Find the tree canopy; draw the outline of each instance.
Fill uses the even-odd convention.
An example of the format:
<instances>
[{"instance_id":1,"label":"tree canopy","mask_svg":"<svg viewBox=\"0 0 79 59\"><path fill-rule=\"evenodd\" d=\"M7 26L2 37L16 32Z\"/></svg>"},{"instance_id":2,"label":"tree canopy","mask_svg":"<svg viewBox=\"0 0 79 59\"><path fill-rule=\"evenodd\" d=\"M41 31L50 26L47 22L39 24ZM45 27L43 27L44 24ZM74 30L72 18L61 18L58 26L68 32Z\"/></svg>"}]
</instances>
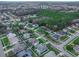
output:
<instances>
[{"instance_id":1,"label":"tree canopy","mask_svg":"<svg viewBox=\"0 0 79 59\"><path fill-rule=\"evenodd\" d=\"M48 27L53 29L54 25L57 25L58 29L61 29L69 25L72 21L73 20L79 18L79 13L77 12L71 12L67 13L65 12L55 11L44 9L46 10L43 10L39 11L37 15L40 17L44 17L42 16L47 17L49 17L49 19L43 19L38 22L39 25L44 26L48 25Z\"/></svg>"}]
</instances>

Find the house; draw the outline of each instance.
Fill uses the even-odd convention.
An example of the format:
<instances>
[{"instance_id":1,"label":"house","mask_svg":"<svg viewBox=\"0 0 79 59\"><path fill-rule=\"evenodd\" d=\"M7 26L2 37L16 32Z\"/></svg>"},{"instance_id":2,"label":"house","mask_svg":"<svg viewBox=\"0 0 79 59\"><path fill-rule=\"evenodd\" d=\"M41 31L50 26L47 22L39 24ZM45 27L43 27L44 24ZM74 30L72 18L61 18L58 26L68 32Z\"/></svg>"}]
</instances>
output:
<instances>
[{"instance_id":1,"label":"house","mask_svg":"<svg viewBox=\"0 0 79 59\"><path fill-rule=\"evenodd\" d=\"M66 56L64 53L60 52L57 56Z\"/></svg>"},{"instance_id":2,"label":"house","mask_svg":"<svg viewBox=\"0 0 79 59\"><path fill-rule=\"evenodd\" d=\"M78 28L74 25L71 25L73 29L74 28Z\"/></svg>"},{"instance_id":3,"label":"house","mask_svg":"<svg viewBox=\"0 0 79 59\"><path fill-rule=\"evenodd\" d=\"M16 34L12 33L8 33L7 36L9 40L11 45L18 43L19 40L18 39L16 36Z\"/></svg>"},{"instance_id":4,"label":"house","mask_svg":"<svg viewBox=\"0 0 79 59\"><path fill-rule=\"evenodd\" d=\"M22 44L20 44L19 42L17 43L13 46L13 50L12 50L15 54L23 50L24 50L25 46Z\"/></svg>"},{"instance_id":5,"label":"house","mask_svg":"<svg viewBox=\"0 0 79 59\"><path fill-rule=\"evenodd\" d=\"M29 40L28 38L29 42L33 43L31 44L35 46L39 44L39 41L34 38L29 38Z\"/></svg>"},{"instance_id":6,"label":"house","mask_svg":"<svg viewBox=\"0 0 79 59\"><path fill-rule=\"evenodd\" d=\"M18 26L22 25L26 25L22 22L18 24L20 25Z\"/></svg>"},{"instance_id":7,"label":"house","mask_svg":"<svg viewBox=\"0 0 79 59\"><path fill-rule=\"evenodd\" d=\"M27 31L23 29L22 29L18 31L21 33L25 33Z\"/></svg>"},{"instance_id":8,"label":"house","mask_svg":"<svg viewBox=\"0 0 79 59\"><path fill-rule=\"evenodd\" d=\"M32 56L32 52L29 50L25 51L27 50L23 50L21 51L16 54L18 58L19 57L31 57Z\"/></svg>"},{"instance_id":9,"label":"house","mask_svg":"<svg viewBox=\"0 0 79 59\"><path fill-rule=\"evenodd\" d=\"M79 53L79 45L76 45L74 48L75 51Z\"/></svg>"},{"instance_id":10,"label":"house","mask_svg":"<svg viewBox=\"0 0 79 59\"><path fill-rule=\"evenodd\" d=\"M7 36L9 40L11 45L13 45L13 49L12 50L15 54L20 51L23 50L24 50L25 46L21 44L20 45L19 39L15 36L17 35L13 33L9 33Z\"/></svg>"},{"instance_id":11,"label":"house","mask_svg":"<svg viewBox=\"0 0 79 59\"><path fill-rule=\"evenodd\" d=\"M79 23L79 19L75 19L74 21L73 19L73 23Z\"/></svg>"},{"instance_id":12,"label":"house","mask_svg":"<svg viewBox=\"0 0 79 59\"><path fill-rule=\"evenodd\" d=\"M35 14L33 15L27 15L27 18L34 18L38 16Z\"/></svg>"},{"instance_id":13,"label":"house","mask_svg":"<svg viewBox=\"0 0 79 59\"><path fill-rule=\"evenodd\" d=\"M24 39L26 39L30 38L30 33L27 33L23 34Z\"/></svg>"},{"instance_id":14,"label":"house","mask_svg":"<svg viewBox=\"0 0 79 59\"><path fill-rule=\"evenodd\" d=\"M45 57L56 57L56 56L55 52L51 51L49 52L48 53L43 56Z\"/></svg>"},{"instance_id":15,"label":"house","mask_svg":"<svg viewBox=\"0 0 79 59\"><path fill-rule=\"evenodd\" d=\"M79 19L74 19L76 20L73 20L74 25L79 27Z\"/></svg>"},{"instance_id":16,"label":"house","mask_svg":"<svg viewBox=\"0 0 79 59\"><path fill-rule=\"evenodd\" d=\"M79 23L76 23L76 26L79 27Z\"/></svg>"},{"instance_id":17,"label":"house","mask_svg":"<svg viewBox=\"0 0 79 59\"><path fill-rule=\"evenodd\" d=\"M66 28L71 29L70 25L69 27Z\"/></svg>"},{"instance_id":18,"label":"house","mask_svg":"<svg viewBox=\"0 0 79 59\"><path fill-rule=\"evenodd\" d=\"M68 34L68 33L64 31L60 31L59 34L64 35Z\"/></svg>"},{"instance_id":19,"label":"house","mask_svg":"<svg viewBox=\"0 0 79 59\"><path fill-rule=\"evenodd\" d=\"M35 28L39 27L39 25L37 24L33 24L34 29Z\"/></svg>"},{"instance_id":20,"label":"house","mask_svg":"<svg viewBox=\"0 0 79 59\"><path fill-rule=\"evenodd\" d=\"M41 54L46 52L48 49L45 44L39 44L35 47L38 48L36 50L39 55L41 55Z\"/></svg>"},{"instance_id":21,"label":"house","mask_svg":"<svg viewBox=\"0 0 79 59\"><path fill-rule=\"evenodd\" d=\"M53 38L58 40L60 37L60 35L59 34L55 34L54 33Z\"/></svg>"}]
</instances>

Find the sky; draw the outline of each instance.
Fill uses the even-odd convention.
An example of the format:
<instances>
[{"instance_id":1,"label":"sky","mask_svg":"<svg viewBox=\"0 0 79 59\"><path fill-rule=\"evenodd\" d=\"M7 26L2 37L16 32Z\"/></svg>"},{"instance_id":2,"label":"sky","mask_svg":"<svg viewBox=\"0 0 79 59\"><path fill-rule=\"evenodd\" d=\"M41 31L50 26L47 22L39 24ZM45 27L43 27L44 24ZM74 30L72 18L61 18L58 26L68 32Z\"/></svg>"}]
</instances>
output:
<instances>
[{"instance_id":1,"label":"sky","mask_svg":"<svg viewBox=\"0 0 79 59\"><path fill-rule=\"evenodd\" d=\"M1 1L79 1L79 0L0 0Z\"/></svg>"}]
</instances>

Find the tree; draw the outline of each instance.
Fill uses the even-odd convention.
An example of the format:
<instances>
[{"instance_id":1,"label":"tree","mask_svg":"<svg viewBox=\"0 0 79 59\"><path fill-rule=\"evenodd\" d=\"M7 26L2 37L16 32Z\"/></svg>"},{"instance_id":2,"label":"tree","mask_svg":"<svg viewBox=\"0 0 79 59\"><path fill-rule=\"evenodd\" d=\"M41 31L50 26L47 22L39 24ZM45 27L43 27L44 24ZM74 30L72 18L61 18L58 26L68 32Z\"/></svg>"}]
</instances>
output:
<instances>
[{"instance_id":1,"label":"tree","mask_svg":"<svg viewBox=\"0 0 79 59\"><path fill-rule=\"evenodd\" d=\"M41 10L39 11L38 16L43 17L44 16L44 17L48 17L47 19L43 19L39 21L38 23L40 26L46 26L51 29L53 28L54 30L60 30L68 26L68 25L70 25L70 23L75 19L79 18L79 12L65 13L65 12L59 12L59 11L55 11L53 10L53 11L52 10L48 10L49 9ZM57 25L59 27L55 29L55 28L52 26ZM49 18L49 19L48 19Z\"/></svg>"},{"instance_id":2,"label":"tree","mask_svg":"<svg viewBox=\"0 0 79 59\"><path fill-rule=\"evenodd\" d=\"M75 44L79 45L79 37L78 39L74 41L74 45Z\"/></svg>"},{"instance_id":3,"label":"tree","mask_svg":"<svg viewBox=\"0 0 79 59\"><path fill-rule=\"evenodd\" d=\"M67 50L72 51L74 50L72 45L67 45L66 48Z\"/></svg>"}]
</instances>

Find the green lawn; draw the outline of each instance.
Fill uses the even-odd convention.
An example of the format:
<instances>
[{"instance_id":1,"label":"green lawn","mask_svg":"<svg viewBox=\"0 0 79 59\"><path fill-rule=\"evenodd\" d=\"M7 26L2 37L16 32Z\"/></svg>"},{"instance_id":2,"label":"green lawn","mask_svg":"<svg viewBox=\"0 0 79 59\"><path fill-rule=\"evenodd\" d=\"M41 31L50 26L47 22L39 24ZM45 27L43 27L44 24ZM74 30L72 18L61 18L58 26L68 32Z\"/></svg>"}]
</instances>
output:
<instances>
[{"instance_id":1,"label":"green lawn","mask_svg":"<svg viewBox=\"0 0 79 59\"><path fill-rule=\"evenodd\" d=\"M76 57L78 54L75 55L75 52L73 50L72 52L68 50L67 49L67 45L63 47L65 51L66 51L73 56Z\"/></svg>"},{"instance_id":2,"label":"green lawn","mask_svg":"<svg viewBox=\"0 0 79 59\"><path fill-rule=\"evenodd\" d=\"M37 39L39 40L39 43L45 43L46 41L42 38Z\"/></svg>"},{"instance_id":3,"label":"green lawn","mask_svg":"<svg viewBox=\"0 0 79 59\"><path fill-rule=\"evenodd\" d=\"M10 45L10 43L8 37L5 36L4 38L3 36L1 40L4 47Z\"/></svg>"},{"instance_id":4,"label":"green lawn","mask_svg":"<svg viewBox=\"0 0 79 59\"><path fill-rule=\"evenodd\" d=\"M32 33L31 37L33 38L37 38L39 36L34 33Z\"/></svg>"},{"instance_id":5,"label":"green lawn","mask_svg":"<svg viewBox=\"0 0 79 59\"><path fill-rule=\"evenodd\" d=\"M54 37L53 39L51 35L48 35L45 37L53 43L58 45L59 44L61 43L57 40L54 39Z\"/></svg>"},{"instance_id":6,"label":"green lawn","mask_svg":"<svg viewBox=\"0 0 79 59\"><path fill-rule=\"evenodd\" d=\"M43 34L48 35L48 32L45 30L41 28L38 28L37 31Z\"/></svg>"},{"instance_id":7,"label":"green lawn","mask_svg":"<svg viewBox=\"0 0 79 59\"><path fill-rule=\"evenodd\" d=\"M74 42L73 43L73 44L78 45L79 45L79 37L77 38L76 38Z\"/></svg>"},{"instance_id":8,"label":"green lawn","mask_svg":"<svg viewBox=\"0 0 79 59\"><path fill-rule=\"evenodd\" d=\"M74 56L78 56L78 52L77 54L73 48L77 45L79 45L79 37L76 37L75 39L70 42L65 46L64 45L65 50L67 50L70 54Z\"/></svg>"},{"instance_id":9,"label":"green lawn","mask_svg":"<svg viewBox=\"0 0 79 59\"><path fill-rule=\"evenodd\" d=\"M35 46L32 46L31 50L32 52L32 57L38 57L36 56L37 54L35 52ZM35 56L35 54L36 54L36 55Z\"/></svg>"},{"instance_id":10,"label":"green lawn","mask_svg":"<svg viewBox=\"0 0 79 59\"><path fill-rule=\"evenodd\" d=\"M68 38L68 36L66 35L64 35L60 37L61 42L62 41L66 41Z\"/></svg>"},{"instance_id":11,"label":"green lawn","mask_svg":"<svg viewBox=\"0 0 79 59\"><path fill-rule=\"evenodd\" d=\"M61 52L50 44L47 44L47 46L50 51L54 51L56 55L60 53Z\"/></svg>"},{"instance_id":12,"label":"green lawn","mask_svg":"<svg viewBox=\"0 0 79 59\"><path fill-rule=\"evenodd\" d=\"M13 51L11 51L7 53L6 56L9 57L17 57Z\"/></svg>"}]
</instances>

